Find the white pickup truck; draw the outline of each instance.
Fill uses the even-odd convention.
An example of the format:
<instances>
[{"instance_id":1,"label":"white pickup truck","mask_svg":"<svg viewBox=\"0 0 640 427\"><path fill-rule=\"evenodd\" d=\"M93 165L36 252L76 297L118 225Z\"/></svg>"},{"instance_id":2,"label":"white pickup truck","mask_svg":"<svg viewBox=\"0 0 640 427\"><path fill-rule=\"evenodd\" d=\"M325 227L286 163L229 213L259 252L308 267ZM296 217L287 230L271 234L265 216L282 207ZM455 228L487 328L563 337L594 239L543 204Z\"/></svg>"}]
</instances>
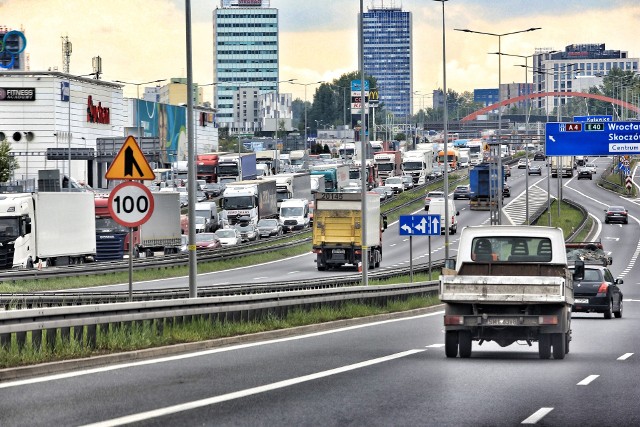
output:
<instances>
[{"instance_id":1,"label":"white pickup truck","mask_svg":"<svg viewBox=\"0 0 640 427\"><path fill-rule=\"evenodd\" d=\"M480 345L487 341L493 341L503 348L517 341L524 341L530 346L537 341L540 359L550 358L552 347L554 359L563 359L568 351L571 338L571 308L574 301L573 292L573 281L581 279L584 274L584 263L577 260L573 274L568 268L563 231L558 228L531 226L473 226L462 229L456 261L447 260L440 281L440 300L445 303L444 325L445 329L445 353L447 357L471 357L473 340Z\"/></svg>"}]
</instances>

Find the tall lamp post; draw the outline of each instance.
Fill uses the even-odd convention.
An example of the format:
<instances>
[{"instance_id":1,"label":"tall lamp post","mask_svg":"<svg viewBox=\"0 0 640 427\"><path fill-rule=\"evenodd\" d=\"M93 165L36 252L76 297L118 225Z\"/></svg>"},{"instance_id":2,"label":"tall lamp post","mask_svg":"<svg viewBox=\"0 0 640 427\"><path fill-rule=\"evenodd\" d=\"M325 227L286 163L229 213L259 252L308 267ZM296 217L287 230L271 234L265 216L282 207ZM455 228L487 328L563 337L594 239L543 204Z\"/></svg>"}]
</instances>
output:
<instances>
[{"instance_id":1,"label":"tall lamp post","mask_svg":"<svg viewBox=\"0 0 640 427\"><path fill-rule=\"evenodd\" d=\"M540 27L533 27L528 29L504 33L497 33L483 32L466 29L455 29L455 31L477 34L493 36L498 38L498 57L499 61L498 78L498 102L502 102L501 91L501 40L504 36L533 31L541 29ZM498 107L498 143L493 145L493 154L497 160L497 176L500 180L503 175L501 152L501 128L502 108ZM502 201L502 196L492 189L491 196L496 198L496 209L491 202L491 225L499 225L503 222L501 221ZM493 179L490 179L490 188L493 184ZM498 188L502 186L501 182Z\"/></svg>"},{"instance_id":2,"label":"tall lamp post","mask_svg":"<svg viewBox=\"0 0 640 427\"><path fill-rule=\"evenodd\" d=\"M529 99L527 98L525 101L525 156L526 160L525 187L525 211L526 219L525 224L530 225L529 204L529 165L528 136L529 117L528 110ZM490 54L494 54L508 56L522 58L525 60L524 69L525 67L525 87L528 96L530 92L528 85L528 59L533 57L536 55L520 55L497 52L493 52Z\"/></svg>"},{"instance_id":3,"label":"tall lamp post","mask_svg":"<svg viewBox=\"0 0 640 427\"><path fill-rule=\"evenodd\" d=\"M311 85L324 83L324 81L320 81L307 83L300 83L291 81L290 83L292 84L304 86L304 141L304 145L305 151L307 148L307 129L308 131L307 122L307 86Z\"/></svg>"},{"instance_id":4,"label":"tall lamp post","mask_svg":"<svg viewBox=\"0 0 640 427\"><path fill-rule=\"evenodd\" d=\"M114 82L123 84L134 85L136 86L137 95L136 96L136 123L138 131L138 137L141 144L142 140L142 133L141 122L139 114L139 109L140 97L139 90L140 86L149 84L162 82L167 79L158 79L155 80L139 83L123 81L119 80L114 80Z\"/></svg>"},{"instance_id":5,"label":"tall lamp post","mask_svg":"<svg viewBox=\"0 0 640 427\"><path fill-rule=\"evenodd\" d=\"M443 95L444 100L443 107L443 149L445 160L444 159L443 190L446 199L448 199L449 188L448 179L448 116L446 70L446 59L445 14L445 2L448 0L433 0L442 3L442 50L443 72ZM449 220L448 203L444 203L444 215L445 221L443 221L445 229L445 250L444 257L446 261L449 257Z\"/></svg>"}]
</instances>

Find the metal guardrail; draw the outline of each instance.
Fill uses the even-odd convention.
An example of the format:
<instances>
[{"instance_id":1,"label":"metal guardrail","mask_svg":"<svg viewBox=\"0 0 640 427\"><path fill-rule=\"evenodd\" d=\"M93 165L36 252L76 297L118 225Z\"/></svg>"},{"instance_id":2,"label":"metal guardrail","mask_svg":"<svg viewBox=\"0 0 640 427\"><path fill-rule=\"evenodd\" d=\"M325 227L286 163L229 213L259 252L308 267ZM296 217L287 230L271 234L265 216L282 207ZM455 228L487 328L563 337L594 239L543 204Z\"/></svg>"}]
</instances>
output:
<instances>
[{"instance_id":1,"label":"metal guardrail","mask_svg":"<svg viewBox=\"0 0 640 427\"><path fill-rule=\"evenodd\" d=\"M354 301L383 306L392 301L406 299L413 296L436 296L438 291L438 282L420 282L411 284L375 286L362 286L264 293L248 295L235 295L173 300L117 303L112 304L46 308L7 311L0 315L0 346L6 350L15 345L19 349L24 348L29 337L33 349L42 349L43 339L49 349L70 341L72 335L77 344L95 349L99 334L106 334L121 327L131 327L132 323L150 328L160 334L164 327L197 319L219 322L259 321L268 317L285 317L290 311L339 306L347 302Z\"/></svg>"}]
</instances>

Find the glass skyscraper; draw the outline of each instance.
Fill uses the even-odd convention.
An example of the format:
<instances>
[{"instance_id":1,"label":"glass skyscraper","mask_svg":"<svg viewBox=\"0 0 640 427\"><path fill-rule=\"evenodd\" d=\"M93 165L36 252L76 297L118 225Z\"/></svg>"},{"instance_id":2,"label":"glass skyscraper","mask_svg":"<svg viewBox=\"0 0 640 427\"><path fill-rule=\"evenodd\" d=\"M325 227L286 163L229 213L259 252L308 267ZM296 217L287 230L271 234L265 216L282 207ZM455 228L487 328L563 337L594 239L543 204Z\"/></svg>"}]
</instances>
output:
<instances>
[{"instance_id":1,"label":"glass skyscraper","mask_svg":"<svg viewBox=\"0 0 640 427\"><path fill-rule=\"evenodd\" d=\"M363 19L364 47L364 72L376 78L379 92L379 101L399 119L409 118L412 113L412 18L411 12L403 12L401 8L393 7L370 8L364 15Z\"/></svg>"},{"instance_id":2,"label":"glass skyscraper","mask_svg":"<svg viewBox=\"0 0 640 427\"><path fill-rule=\"evenodd\" d=\"M216 82L214 93L217 123L221 126L228 127L234 132L258 128L257 119L253 112L259 108L259 99L247 99L242 90L254 93L253 88L263 93L276 91L278 82L278 10L270 7L270 0L221 0L221 7L215 9L213 18L214 32L214 82Z\"/></svg>"}]
</instances>

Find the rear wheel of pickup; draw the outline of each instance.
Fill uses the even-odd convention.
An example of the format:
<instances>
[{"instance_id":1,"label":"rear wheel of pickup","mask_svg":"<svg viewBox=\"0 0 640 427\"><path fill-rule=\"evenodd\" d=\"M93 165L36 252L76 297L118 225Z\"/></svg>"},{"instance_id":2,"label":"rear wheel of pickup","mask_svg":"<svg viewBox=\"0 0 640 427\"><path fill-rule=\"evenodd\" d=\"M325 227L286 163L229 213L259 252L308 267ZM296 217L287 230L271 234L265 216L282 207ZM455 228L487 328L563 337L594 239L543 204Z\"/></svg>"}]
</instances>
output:
<instances>
[{"instance_id":1,"label":"rear wheel of pickup","mask_svg":"<svg viewBox=\"0 0 640 427\"><path fill-rule=\"evenodd\" d=\"M539 337L539 358L542 359L549 359L551 355L551 342L550 335L546 334L541 334Z\"/></svg>"},{"instance_id":2,"label":"rear wheel of pickup","mask_svg":"<svg viewBox=\"0 0 640 427\"><path fill-rule=\"evenodd\" d=\"M553 356L555 360L564 359L566 352L565 353L566 347L566 338L564 333L554 333L551 337L552 344L553 350Z\"/></svg>"},{"instance_id":3,"label":"rear wheel of pickup","mask_svg":"<svg viewBox=\"0 0 640 427\"><path fill-rule=\"evenodd\" d=\"M468 331L459 331L458 335L459 351L461 358L470 358L472 351L472 342L471 333Z\"/></svg>"},{"instance_id":4,"label":"rear wheel of pickup","mask_svg":"<svg viewBox=\"0 0 640 427\"><path fill-rule=\"evenodd\" d=\"M445 331L445 354L447 358L455 358L458 353L458 331Z\"/></svg>"}]
</instances>

